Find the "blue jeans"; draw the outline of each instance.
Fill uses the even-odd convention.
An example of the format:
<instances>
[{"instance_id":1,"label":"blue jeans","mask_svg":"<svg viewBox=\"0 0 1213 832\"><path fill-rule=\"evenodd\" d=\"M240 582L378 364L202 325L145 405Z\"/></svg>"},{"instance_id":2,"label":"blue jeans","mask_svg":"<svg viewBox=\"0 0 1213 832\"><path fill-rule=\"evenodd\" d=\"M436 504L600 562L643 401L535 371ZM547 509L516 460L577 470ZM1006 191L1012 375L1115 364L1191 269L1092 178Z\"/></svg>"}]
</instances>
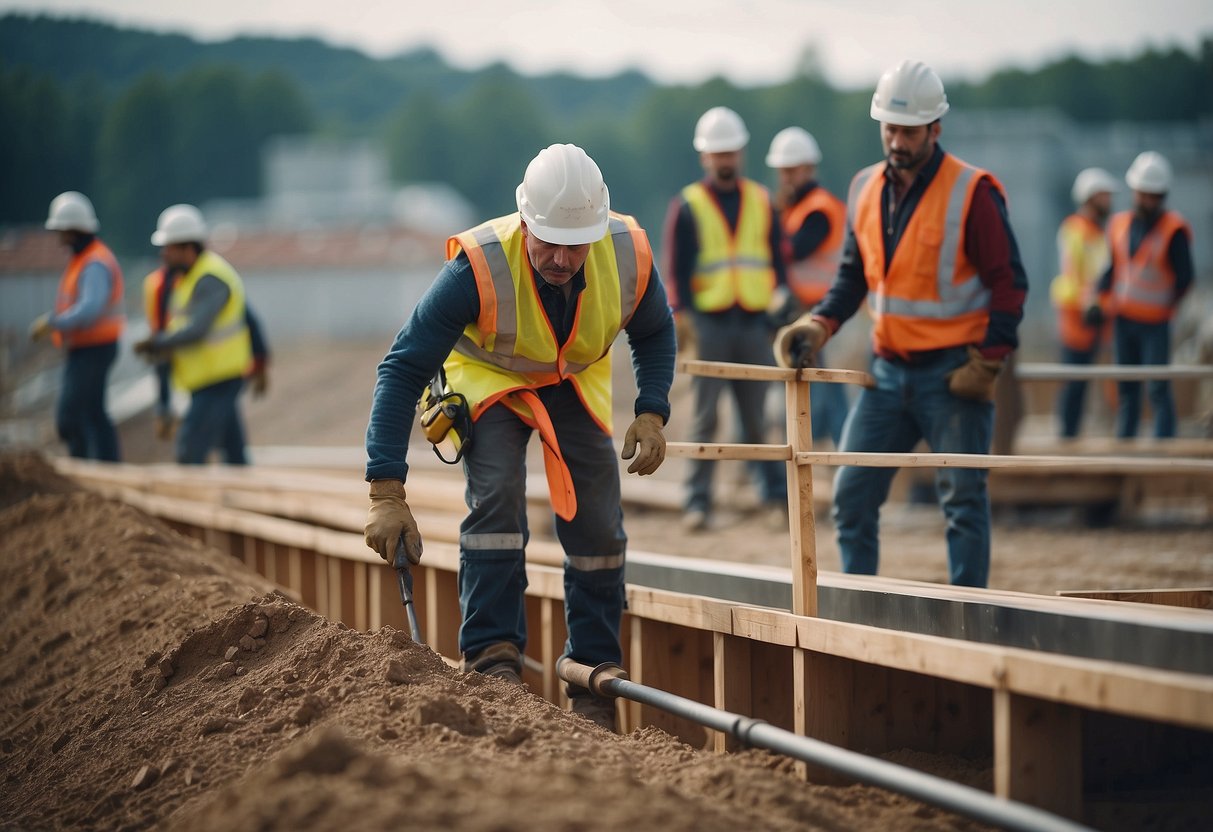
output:
<instances>
[{"instance_id":1,"label":"blue jeans","mask_svg":"<svg viewBox=\"0 0 1213 832\"><path fill-rule=\"evenodd\" d=\"M875 357L871 368L877 387L862 390L847 420L842 439L842 451L894 453L911 451L922 438L934 453L989 453L993 428L993 404L957 398L947 388L946 374L967 361L965 349L943 350L922 363L908 364ZM940 506L945 516L950 580L952 584L983 587L987 585L990 555L990 514L986 469L938 468L935 480ZM835 478L833 514L845 573L876 574L879 562L879 513L897 468L841 467Z\"/></svg>"},{"instance_id":2,"label":"blue jeans","mask_svg":"<svg viewBox=\"0 0 1213 832\"><path fill-rule=\"evenodd\" d=\"M1058 398L1058 415L1060 423L1060 436L1064 438L1073 438L1078 435L1082 419L1087 384L1086 380L1073 380L1064 383ZM1063 346L1061 352L1061 363L1069 365L1082 366L1092 365L1098 350L1098 342L1089 350L1077 350Z\"/></svg>"},{"instance_id":3,"label":"blue jeans","mask_svg":"<svg viewBox=\"0 0 1213 832\"><path fill-rule=\"evenodd\" d=\"M730 391L734 398L740 431L737 441L747 444L766 443L764 404L772 383L693 376L692 381L694 415L689 438L692 443L708 443L717 441L719 403L722 395ZM698 356L702 360L740 363L769 366L774 364L769 328L764 315L746 313L734 309L722 314L694 314ZM756 482L762 503L785 505L787 498L786 466L781 461L761 461L746 464ZM685 506L688 511L710 511L715 460L690 460Z\"/></svg>"},{"instance_id":4,"label":"blue jeans","mask_svg":"<svg viewBox=\"0 0 1213 832\"><path fill-rule=\"evenodd\" d=\"M1170 358L1170 322L1148 324L1117 317L1114 322L1114 339L1117 364L1125 366L1169 364ZM1167 438L1176 436L1176 413L1170 382L1166 380L1147 381L1147 393L1154 415L1154 434L1156 438ZM1131 438L1137 435L1141 412L1141 382L1118 382L1117 438Z\"/></svg>"},{"instance_id":5,"label":"blue jeans","mask_svg":"<svg viewBox=\"0 0 1213 832\"><path fill-rule=\"evenodd\" d=\"M508 641L524 651L527 639L524 594L527 585L524 550L529 538L526 510L526 448L533 430L500 403L487 409L474 424L472 445L464 459L468 513L461 525L459 590L462 618L458 646L465 657L474 657L491 644ZM555 530L565 552L564 581L567 640L564 655L583 663L621 662L620 627L625 600L624 571L626 536L623 529L619 473L612 437L604 433L586 412L570 381L536 391L549 413L556 430L559 446L572 476L578 509L571 521L555 518Z\"/></svg>"},{"instance_id":6,"label":"blue jeans","mask_svg":"<svg viewBox=\"0 0 1213 832\"><path fill-rule=\"evenodd\" d=\"M243 385L243 379L238 377L192 391L189 407L182 421L177 440L177 462L181 464L205 464L211 449L221 449L225 463L236 465L247 465L244 433L238 407L238 397Z\"/></svg>"},{"instance_id":7,"label":"blue jeans","mask_svg":"<svg viewBox=\"0 0 1213 832\"><path fill-rule=\"evenodd\" d=\"M115 428L106 411L105 400L108 377L117 355L117 343L68 349L62 377L62 387L56 408L56 427L59 437L67 444L69 453L73 457L115 462L120 458L119 443Z\"/></svg>"},{"instance_id":8,"label":"blue jeans","mask_svg":"<svg viewBox=\"0 0 1213 832\"><path fill-rule=\"evenodd\" d=\"M816 440L828 435L836 447L840 447L842 431L847 417L849 406L846 393L845 385L832 383L816 382L810 384L810 391L812 438ZM819 354L819 359L825 367L824 357Z\"/></svg>"}]
</instances>

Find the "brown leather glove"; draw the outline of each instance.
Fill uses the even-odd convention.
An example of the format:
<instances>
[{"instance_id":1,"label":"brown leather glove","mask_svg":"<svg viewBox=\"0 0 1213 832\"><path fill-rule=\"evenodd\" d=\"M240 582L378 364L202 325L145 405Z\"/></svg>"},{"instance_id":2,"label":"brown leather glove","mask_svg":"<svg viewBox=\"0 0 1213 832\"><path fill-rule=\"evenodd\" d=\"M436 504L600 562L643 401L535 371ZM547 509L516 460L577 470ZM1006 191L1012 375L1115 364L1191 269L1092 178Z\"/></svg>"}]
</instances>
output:
<instances>
[{"instance_id":1,"label":"brown leather glove","mask_svg":"<svg viewBox=\"0 0 1213 832\"><path fill-rule=\"evenodd\" d=\"M31 324L29 330L29 337L32 342L37 342L49 337L52 331L50 324L50 313L45 313L34 320Z\"/></svg>"},{"instance_id":2,"label":"brown leather glove","mask_svg":"<svg viewBox=\"0 0 1213 832\"><path fill-rule=\"evenodd\" d=\"M177 418L171 413L157 413L154 417L154 429L155 435L158 440L167 441L173 439L177 428L178 422Z\"/></svg>"},{"instance_id":3,"label":"brown leather glove","mask_svg":"<svg viewBox=\"0 0 1213 832\"><path fill-rule=\"evenodd\" d=\"M268 367L263 363L257 363L250 372L247 379L253 398L262 398L266 394L268 387Z\"/></svg>"},{"instance_id":4,"label":"brown leather glove","mask_svg":"<svg viewBox=\"0 0 1213 832\"><path fill-rule=\"evenodd\" d=\"M677 343L677 352L681 358L691 359L697 356L697 343L694 324L691 311L681 310L674 313L674 318Z\"/></svg>"},{"instance_id":5,"label":"brown leather glove","mask_svg":"<svg viewBox=\"0 0 1213 832\"><path fill-rule=\"evenodd\" d=\"M664 460L666 452L666 441L662 431L663 425L662 417L656 413L646 412L638 415L626 432L624 446L621 456L624 460L636 458L627 469L628 473L637 473L642 476L654 473L660 466Z\"/></svg>"},{"instance_id":6,"label":"brown leather glove","mask_svg":"<svg viewBox=\"0 0 1213 832\"><path fill-rule=\"evenodd\" d=\"M398 479L373 480L370 484L370 507L364 530L366 544L380 555L390 565L395 565L395 555L399 541L403 538L406 557L410 563L417 564L421 560L423 544L416 522L405 500L404 483Z\"/></svg>"},{"instance_id":7,"label":"brown leather glove","mask_svg":"<svg viewBox=\"0 0 1213 832\"><path fill-rule=\"evenodd\" d=\"M969 357L968 361L947 375L949 391L954 395L961 398L978 401L989 401L992 397L997 376L1003 365L1002 360L986 359L976 347L970 345L967 349Z\"/></svg>"},{"instance_id":8,"label":"brown leather glove","mask_svg":"<svg viewBox=\"0 0 1213 832\"><path fill-rule=\"evenodd\" d=\"M776 334L774 346L774 356L778 366L785 368L801 368L811 366L813 360L830 336L827 326L819 321L813 319L811 313L806 313L790 325L779 329Z\"/></svg>"}]
</instances>

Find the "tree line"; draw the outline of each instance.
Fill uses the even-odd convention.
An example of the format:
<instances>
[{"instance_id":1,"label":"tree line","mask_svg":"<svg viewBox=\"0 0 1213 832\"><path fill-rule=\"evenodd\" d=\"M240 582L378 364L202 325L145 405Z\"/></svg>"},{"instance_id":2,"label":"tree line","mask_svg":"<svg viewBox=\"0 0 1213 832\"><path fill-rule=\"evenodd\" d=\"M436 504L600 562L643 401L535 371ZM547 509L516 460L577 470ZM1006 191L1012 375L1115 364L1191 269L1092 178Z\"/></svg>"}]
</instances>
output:
<instances>
[{"instance_id":1,"label":"tree line","mask_svg":"<svg viewBox=\"0 0 1213 832\"><path fill-rule=\"evenodd\" d=\"M558 140L580 143L603 168L616 208L635 214L655 233L671 195L701 173L690 141L697 116L713 105L731 106L745 118L753 139L748 157L750 175L767 178L762 161L769 139L782 127L798 123L814 133L823 150L822 181L839 193L855 170L879 156L878 136L867 116L871 90L839 90L827 82L808 53L799 72L781 84L745 89L719 78L691 86L659 86L633 72L602 80L563 74L526 78L499 64L472 72L451 69L426 50L382 61L312 40L239 39L206 45L184 37L125 30L98 23L12 16L0 18L0 122L10 126L0 136L0 225L38 222L56 192L79 189L93 197L110 240L127 251L143 251L159 210L173 202L260 195L261 153L266 138L287 133L372 138L384 144L395 180L449 182L486 216L513 210L513 191L529 158L540 148ZM1188 121L1213 116L1213 39L1205 39L1197 52L1149 49L1132 58L1094 63L1072 56L1032 71L1007 69L978 82L949 82L949 97L957 110L1052 107L1079 121L1143 120Z\"/></svg>"}]
</instances>

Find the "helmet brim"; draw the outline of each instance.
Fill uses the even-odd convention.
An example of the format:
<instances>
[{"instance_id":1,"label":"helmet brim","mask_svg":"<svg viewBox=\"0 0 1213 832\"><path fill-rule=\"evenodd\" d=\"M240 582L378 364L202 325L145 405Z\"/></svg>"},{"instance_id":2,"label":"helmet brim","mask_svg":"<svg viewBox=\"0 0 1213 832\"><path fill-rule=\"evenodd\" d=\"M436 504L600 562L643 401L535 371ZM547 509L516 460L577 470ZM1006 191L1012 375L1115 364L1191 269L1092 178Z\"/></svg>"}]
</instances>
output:
<instances>
[{"instance_id":1,"label":"helmet brim","mask_svg":"<svg viewBox=\"0 0 1213 832\"><path fill-rule=\"evenodd\" d=\"M575 228L558 228L527 220L527 231L541 241L553 245L583 245L597 242L606 236L609 223L609 219L590 226Z\"/></svg>"}]
</instances>

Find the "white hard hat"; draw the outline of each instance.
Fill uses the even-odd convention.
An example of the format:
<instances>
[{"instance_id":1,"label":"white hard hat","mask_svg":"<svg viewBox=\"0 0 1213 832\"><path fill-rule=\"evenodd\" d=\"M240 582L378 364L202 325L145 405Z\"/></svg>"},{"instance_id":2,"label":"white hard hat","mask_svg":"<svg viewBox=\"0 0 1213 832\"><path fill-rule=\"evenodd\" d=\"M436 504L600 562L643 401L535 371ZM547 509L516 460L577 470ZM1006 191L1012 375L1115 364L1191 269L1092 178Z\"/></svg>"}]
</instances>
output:
<instances>
[{"instance_id":1,"label":"white hard hat","mask_svg":"<svg viewBox=\"0 0 1213 832\"><path fill-rule=\"evenodd\" d=\"M818 144L809 132L797 126L792 126L779 131L772 140L765 162L770 168L787 168L807 164L814 165L820 162L822 157Z\"/></svg>"},{"instance_id":2,"label":"white hard hat","mask_svg":"<svg viewBox=\"0 0 1213 832\"><path fill-rule=\"evenodd\" d=\"M515 191L518 209L530 232L544 242L560 245L580 245L596 242L605 236L609 219L609 192L597 165L582 148L572 144L553 144L543 150L529 163L522 182Z\"/></svg>"},{"instance_id":3,"label":"white hard hat","mask_svg":"<svg viewBox=\"0 0 1213 832\"><path fill-rule=\"evenodd\" d=\"M151 243L157 247L181 243L204 243L208 236L208 229L200 211L195 206L188 204L175 204L165 209L159 216L156 230L151 237Z\"/></svg>"},{"instance_id":4,"label":"white hard hat","mask_svg":"<svg viewBox=\"0 0 1213 832\"><path fill-rule=\"evenodd\" d=\"M1072 197L1076 205L1080 206L1084 204L1095 195L1101 193L1114 193L1120 190L1119 182L1108 172L1101 168L1093 167L1082 170L1077 176L1072 187Z\"/></svg>"},{"instance_id":5,"label":"white hard hat","mask_svg":"<svg viewBox=\"0 0 1213 832\"><path fill-rule=\"evenodd\" d=\"M693 146L696 151L712 153L737 151L745 147L749 139L749 134L742 119L735 111L723 106L717 106L706 111L697 122L694 135Z\"/></svg>"},{"instance_id":6,"label":"white hard hat","mask_svg":"<svg viewBox=\"0 0 1213 832\"><path fill-rule=\"evenodd\" d=\"M879 122L904 126L927 125L939 119L950 109L942 82L936 73L923 62L906 60L897 66L886 71L879 79L872 99L870 111L871 118Z\"/></svg>"},{"instance_id":7,"label":"white hard hat","mask_svg":"<svg viewBox=\"0 0 1213 832\"><path fill-rule=\"evenodd\" d=\"M52 200L45 225L46 229L56 231L72 230L89 233L98 232L99 224L92 203L84 194L76 191L69 191L60 194Z\"/></svg>"},{"instance_id":8,"label":"white hard hat","mask_svg":"<svg viewBox=\"0 0 1213 832\"><path fill-rule=\"evenodd\" d=\"M1164 194L1168 192L1171 184L1172 176L1172 169L1167 159L1159 153L1152 151L1145 151L1138 155L1126 173L1125 180L1129 187L1136 191L1151 194Z\"/></svg>"}]
</instances>

